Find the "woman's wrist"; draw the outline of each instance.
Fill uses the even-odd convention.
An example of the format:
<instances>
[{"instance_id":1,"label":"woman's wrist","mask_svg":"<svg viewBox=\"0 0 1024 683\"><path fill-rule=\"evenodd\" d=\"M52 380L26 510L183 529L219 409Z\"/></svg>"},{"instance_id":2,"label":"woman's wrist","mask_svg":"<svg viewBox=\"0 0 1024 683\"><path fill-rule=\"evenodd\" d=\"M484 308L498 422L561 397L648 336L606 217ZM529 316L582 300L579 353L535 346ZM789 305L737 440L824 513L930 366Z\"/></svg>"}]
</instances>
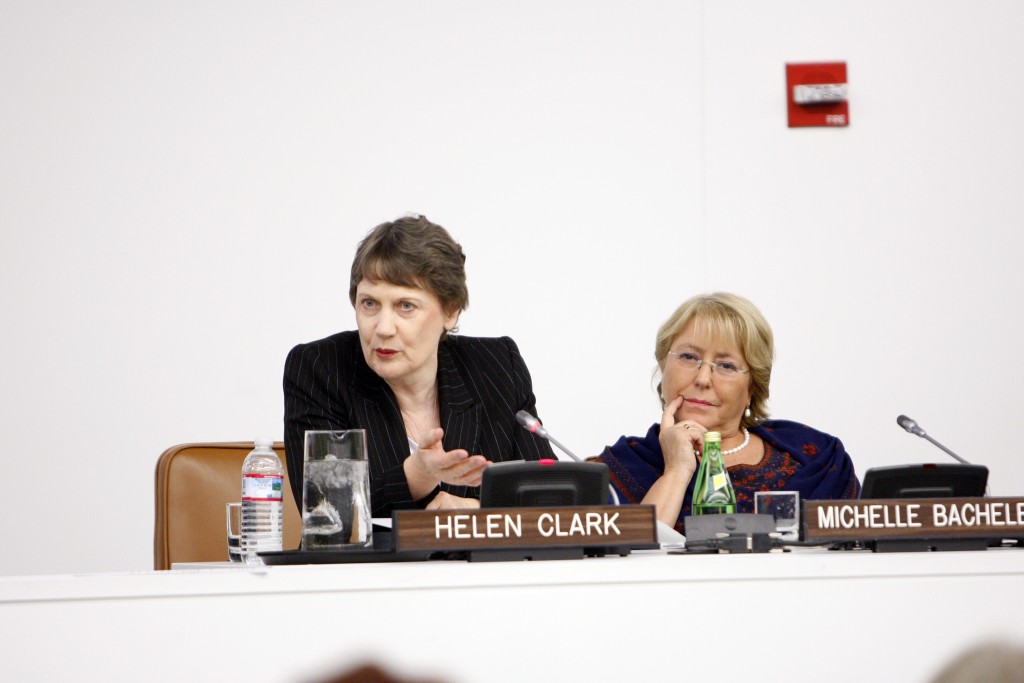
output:
<instances>
[{"instance_id":1,"label":"woman's wrist","mask_svg":"<svg viewBox=\"0 0 1024 683\"><path fill-rule=\"evenodd\" d=\"M681 465L675 466L666 466L661 478L666 479L676 484L688 484L694 473L694 469Z\"/></svg>"},{"instance_id":2,"label":"woman's wrist","mask_svg":"<svg viewBox=\"0 0 1024 683\"><path fill-rule=\"evenodd\" d=\"M404 460L403 467L413 500L419 500L423 498L439 487L441 481L431 476L430 472L423 465L417 453L413 453Z\"/></svg>"}]
</instances>

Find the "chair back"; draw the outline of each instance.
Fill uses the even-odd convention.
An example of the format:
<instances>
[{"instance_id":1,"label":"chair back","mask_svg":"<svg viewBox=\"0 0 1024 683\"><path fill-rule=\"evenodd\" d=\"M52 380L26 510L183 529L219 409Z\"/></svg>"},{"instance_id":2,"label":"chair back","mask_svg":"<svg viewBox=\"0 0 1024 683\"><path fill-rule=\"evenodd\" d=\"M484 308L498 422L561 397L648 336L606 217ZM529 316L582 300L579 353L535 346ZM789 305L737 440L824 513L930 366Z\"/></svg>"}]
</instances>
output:
<instances>
[{"instance_id":1,"label":"chair back","mask_svg":"<svg viewBox=\"0 0 1024 683\"><path fill-rule=\"evenodd\" d=\"M186 444L170 447L159 457L156 470L156 503L154 545L154 568L158 570L170 569L172 563L228 561L225 504L241 500L241 470L244 459L254 447L254 442L226 442ZM286 468L284 479L284 549L298 549L301 537L301 518L291 490ZM273 449L284 460L284 445L276 441Z\"/></svg>"}]
</instances>

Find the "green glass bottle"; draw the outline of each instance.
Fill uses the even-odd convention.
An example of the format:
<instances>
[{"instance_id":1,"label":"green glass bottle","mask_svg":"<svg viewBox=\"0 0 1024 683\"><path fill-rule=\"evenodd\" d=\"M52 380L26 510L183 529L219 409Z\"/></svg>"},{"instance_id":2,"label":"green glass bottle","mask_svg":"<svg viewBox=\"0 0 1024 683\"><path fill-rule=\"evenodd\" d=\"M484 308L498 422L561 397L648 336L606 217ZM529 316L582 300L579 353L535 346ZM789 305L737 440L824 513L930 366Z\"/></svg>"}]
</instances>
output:
<instances>
[{"instance_id":1,"label":"green glass bottle","mask_svg":"<svg viewBox=\"0 0 1024 683\"><path fill-rule=\"evenodd\" d=\"M704 436L703 456L697 474L691 508L692 515L713 514L735 514L737 510L736 495L724 462L721 446L721 434L717 432L706 432Z\"/></svg>"}]
</instances>

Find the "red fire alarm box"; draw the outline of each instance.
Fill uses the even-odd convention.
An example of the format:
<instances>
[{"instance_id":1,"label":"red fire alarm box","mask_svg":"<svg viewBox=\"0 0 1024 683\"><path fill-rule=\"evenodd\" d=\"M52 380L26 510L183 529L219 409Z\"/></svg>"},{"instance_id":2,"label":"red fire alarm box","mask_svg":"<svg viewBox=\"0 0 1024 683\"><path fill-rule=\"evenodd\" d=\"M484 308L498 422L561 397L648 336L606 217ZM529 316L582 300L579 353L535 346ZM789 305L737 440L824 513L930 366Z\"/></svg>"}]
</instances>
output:
<instances>
[{"instance_id":1,"label":"red fire alarm box","mask_svg":"<svg viewBox=\"0 0 1024 683\"><path fill-rule=\"evenodd\" d=\"M849 125L849 113L847 71L846 62L830 62L826 63L800 63L786 64L787 97L788 105L788 127L804 127L815 126L844 127Z\"/></svg>"}]
</instances>

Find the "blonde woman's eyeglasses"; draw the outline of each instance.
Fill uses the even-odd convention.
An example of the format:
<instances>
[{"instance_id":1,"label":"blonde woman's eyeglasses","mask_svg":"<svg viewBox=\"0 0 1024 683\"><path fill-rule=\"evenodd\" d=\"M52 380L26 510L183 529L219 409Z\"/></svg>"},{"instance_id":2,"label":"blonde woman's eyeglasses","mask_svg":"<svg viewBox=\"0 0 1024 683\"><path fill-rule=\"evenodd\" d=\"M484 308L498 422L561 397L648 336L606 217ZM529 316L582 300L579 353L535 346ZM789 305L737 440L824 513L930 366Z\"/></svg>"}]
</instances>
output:
<instances>
[{"instance_id":1,"label":"blonde woman's eyeglasses","mask_svg":"<svg viewBox=\"0 0 1024 683\"><path fill-rule=\"evenodd\" d=\"M726 361L714 362L702 359L694 353L685 351L681 352L668 351L668 355L673 356L681 366L685 369L695 372L699 371L702 365L708 365L712 372L723 378L734 379L749 373L749 369L741 369L734 363L730 361Z\"/></svg>"}]
</instances>

